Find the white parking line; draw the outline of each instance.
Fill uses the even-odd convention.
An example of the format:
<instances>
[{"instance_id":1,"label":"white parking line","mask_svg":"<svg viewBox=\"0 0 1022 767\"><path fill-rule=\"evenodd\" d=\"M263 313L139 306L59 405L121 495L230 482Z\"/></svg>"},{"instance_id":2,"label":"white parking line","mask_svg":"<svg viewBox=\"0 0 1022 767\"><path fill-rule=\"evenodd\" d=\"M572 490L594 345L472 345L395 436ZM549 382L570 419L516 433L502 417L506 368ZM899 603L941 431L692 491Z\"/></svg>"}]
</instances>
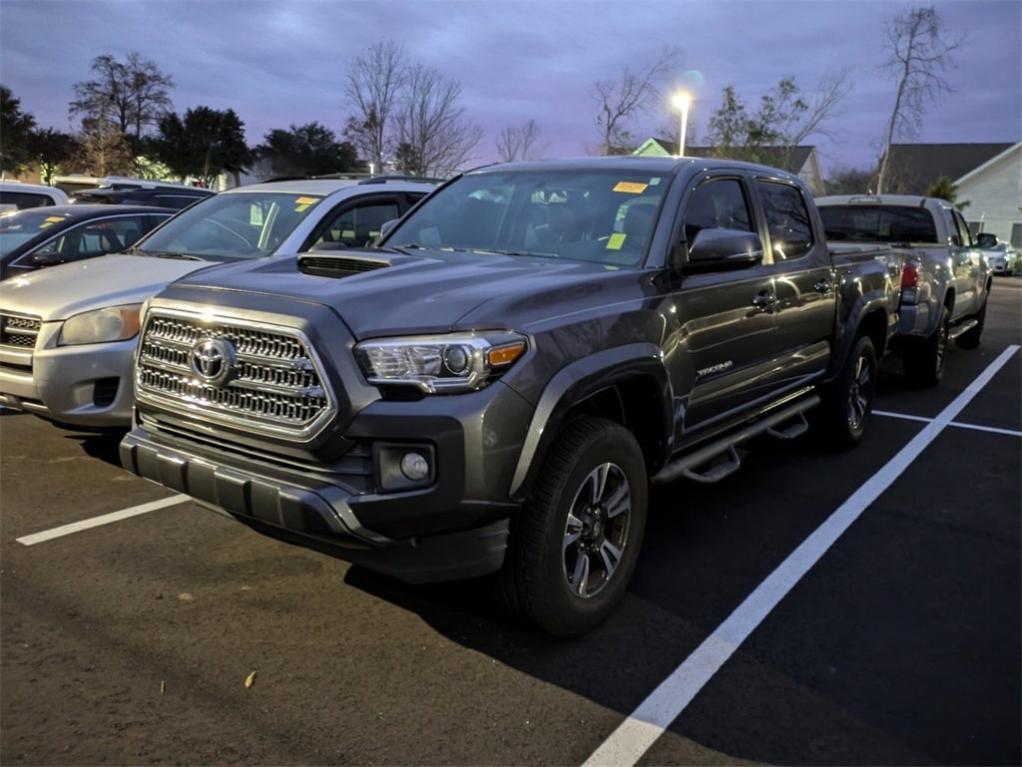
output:
<instances>
[{"instance_id":1,"label":"white parking line","mask_svg":"<svg viewBox=\"0 0 1022 767\"><path fill-rule=\"evenodd\" d=\"M45 531L17 538L16 541L26 546L30 546L85 530L112 523L136 516L183 503L192 499L186 495L175 495L169 497L65 525Z\"/></svg>"},{"instance_id":2,"label":"white parking line","mask_svg":"<svg viewBox=\"0 0 1022 767\"><path fill-rule=\"evenodd\" d=\"M764 619L849 527L908 467L952 421L1018 350L1020 346L1014 345L1007 348L934 419L917 434L886 464L851 495L750 594L719 627L646 698L590 756L583 767L607 766L620 767L634 765Z\"/></svg>"},{"instance_id":3,"label":"white parking line","mask_svg":"<svg viewBox=\"0 0 1022 767\"><path fill-rule=\"evenodd\" d=\"M1006 435L1011 436L1022 437L1022 431L1008 429L996 427L954 421L946 425L952 427L980 431ZM935 419L914 415L888 411L872 410L874 415L899 419L929 423Z\"/></svg>"}]
</instances>

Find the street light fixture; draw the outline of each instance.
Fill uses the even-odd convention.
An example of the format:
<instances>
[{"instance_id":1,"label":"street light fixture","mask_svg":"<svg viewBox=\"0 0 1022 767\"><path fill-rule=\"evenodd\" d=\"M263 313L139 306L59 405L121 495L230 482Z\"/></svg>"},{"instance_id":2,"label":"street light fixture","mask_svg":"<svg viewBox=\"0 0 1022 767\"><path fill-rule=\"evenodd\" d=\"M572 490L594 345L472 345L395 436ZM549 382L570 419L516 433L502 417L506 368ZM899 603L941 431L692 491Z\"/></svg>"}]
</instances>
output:
<instances>
[{"instance_id":1,"label":"street light fixture","mask_svg":"<svg viewBox=\"0 0 1022 767\"><path fill-rule=\"evenodd\" d=\"M684 91L678 91L672 98L672 104L680 113L680 127L678 157L684 156L685 144L689 109L691 102L691 98L690 94Z\"/></svg>"}]
</instances>

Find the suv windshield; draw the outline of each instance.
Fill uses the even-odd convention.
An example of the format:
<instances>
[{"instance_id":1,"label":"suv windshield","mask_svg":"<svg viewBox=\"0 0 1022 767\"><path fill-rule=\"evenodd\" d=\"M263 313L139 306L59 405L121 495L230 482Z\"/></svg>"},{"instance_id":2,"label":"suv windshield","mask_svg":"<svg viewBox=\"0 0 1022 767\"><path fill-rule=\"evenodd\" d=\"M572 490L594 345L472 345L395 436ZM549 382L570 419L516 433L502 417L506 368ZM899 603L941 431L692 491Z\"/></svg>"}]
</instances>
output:
<instances>
[{"instance_id":1,"label":"suv windshield","mask_svg":"<svg viewBox=\"0 0 1022 767\"><path fill-rule=\"evenodd\" d=\"M132 252L144 255L195 257L213 260L235 260L268 256L275 251L320 200L319 196L288 193L240 192L214 196L183 211L140 243Z\"/></svg>"},{"instance_id":2,"label":"suv windshield","mask_svg":"<svg viewBox=\"0 0 1022 767\"><path fill-rule=\"evenodd\" d=\"M657 217L659 206L669 179L664 176L632 171L588 171L526 170L468 174L432 196L403 221L384 243L384 247L412 249L417 247L467 251L483 254L499 254L569 259L616 265L633 266L642 264Z\"/></svg>"},{"instance_id":3,"label":"suv windshield","mask_svg":"<svg viewBox=\"0 0 1022 767\"><path fill-rule=\"evenodd\" d=\"M935 224L931 213L924 208L903 206L857 205L824 205L819 208L827 239L833 241L876 242L894 243L898 242L937 243L938 239Z\"/></svg>"},{"instance_id":4,"label":"suv windshield","mask_svg":"<svg viewBox=\"0 0 1022 767\"><path fill-rule=\"evenodd\" d=\"M24 211L0 216L0 255L6 255L23 244L61 223L72 214L48 212L43 210Z\"/></svg>"}]
</instances>

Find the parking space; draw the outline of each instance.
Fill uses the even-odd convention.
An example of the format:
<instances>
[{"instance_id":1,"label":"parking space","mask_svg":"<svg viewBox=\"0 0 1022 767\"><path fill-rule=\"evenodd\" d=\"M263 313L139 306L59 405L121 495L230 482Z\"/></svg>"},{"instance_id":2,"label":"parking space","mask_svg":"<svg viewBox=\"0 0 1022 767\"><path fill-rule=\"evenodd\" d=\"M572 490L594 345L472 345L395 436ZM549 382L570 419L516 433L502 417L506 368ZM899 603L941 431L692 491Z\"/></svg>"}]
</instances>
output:
<instances>
[{"instance_id":1,"label":"parking space","mask_svg":"<svg viewBox=\"0 0 1022 767\"><path fill-rule=\"evenodd\" d=\"M6 764L181 763L580 764L821 525L928 425L897 416L936 417L1020 336L1022 295L1017 281L997 281L982 348L953 352L943 385L925 392L909 389L893 374L885 379L871 433L858 451L834 455L797 442L751 452L741 473L713 488L680 482L656 491L641 562L624 608L594 635L562 643L502 621L479 583L412 589L326 556L266 539L229 520L183 503L29 547L17 538L169 496L167 492L118 469L115 440L67 433L29 416L0 416L2 600L2 757ZM941 431L781 600L641 758L643 764L803 763L824 764L923 763L1018 764L1020 733L1020 439L1012 434L948 427ZM1017 351L953 420L960 423L1020 431L1020 358Z\"/></svg>"}]
</instances>

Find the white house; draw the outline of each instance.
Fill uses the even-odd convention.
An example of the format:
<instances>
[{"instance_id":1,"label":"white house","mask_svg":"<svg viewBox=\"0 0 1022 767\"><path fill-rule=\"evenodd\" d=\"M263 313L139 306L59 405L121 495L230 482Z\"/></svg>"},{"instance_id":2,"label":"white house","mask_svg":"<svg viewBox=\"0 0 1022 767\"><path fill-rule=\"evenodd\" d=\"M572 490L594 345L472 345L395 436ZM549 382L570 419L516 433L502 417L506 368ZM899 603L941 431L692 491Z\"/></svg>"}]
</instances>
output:
<instances>
[{"instance_id":1,"label":"white house","mask_svg":"<svg viewBox=\"0 0 1022 767\"><path fill-rule=\"evenodd\" d=\"M1014 247L1022 247L1022 140L954 180L959 200L969 201L964 213L974 231L992 232L1002 241L1010 242Z\"/></svg>"}]
</instances>

